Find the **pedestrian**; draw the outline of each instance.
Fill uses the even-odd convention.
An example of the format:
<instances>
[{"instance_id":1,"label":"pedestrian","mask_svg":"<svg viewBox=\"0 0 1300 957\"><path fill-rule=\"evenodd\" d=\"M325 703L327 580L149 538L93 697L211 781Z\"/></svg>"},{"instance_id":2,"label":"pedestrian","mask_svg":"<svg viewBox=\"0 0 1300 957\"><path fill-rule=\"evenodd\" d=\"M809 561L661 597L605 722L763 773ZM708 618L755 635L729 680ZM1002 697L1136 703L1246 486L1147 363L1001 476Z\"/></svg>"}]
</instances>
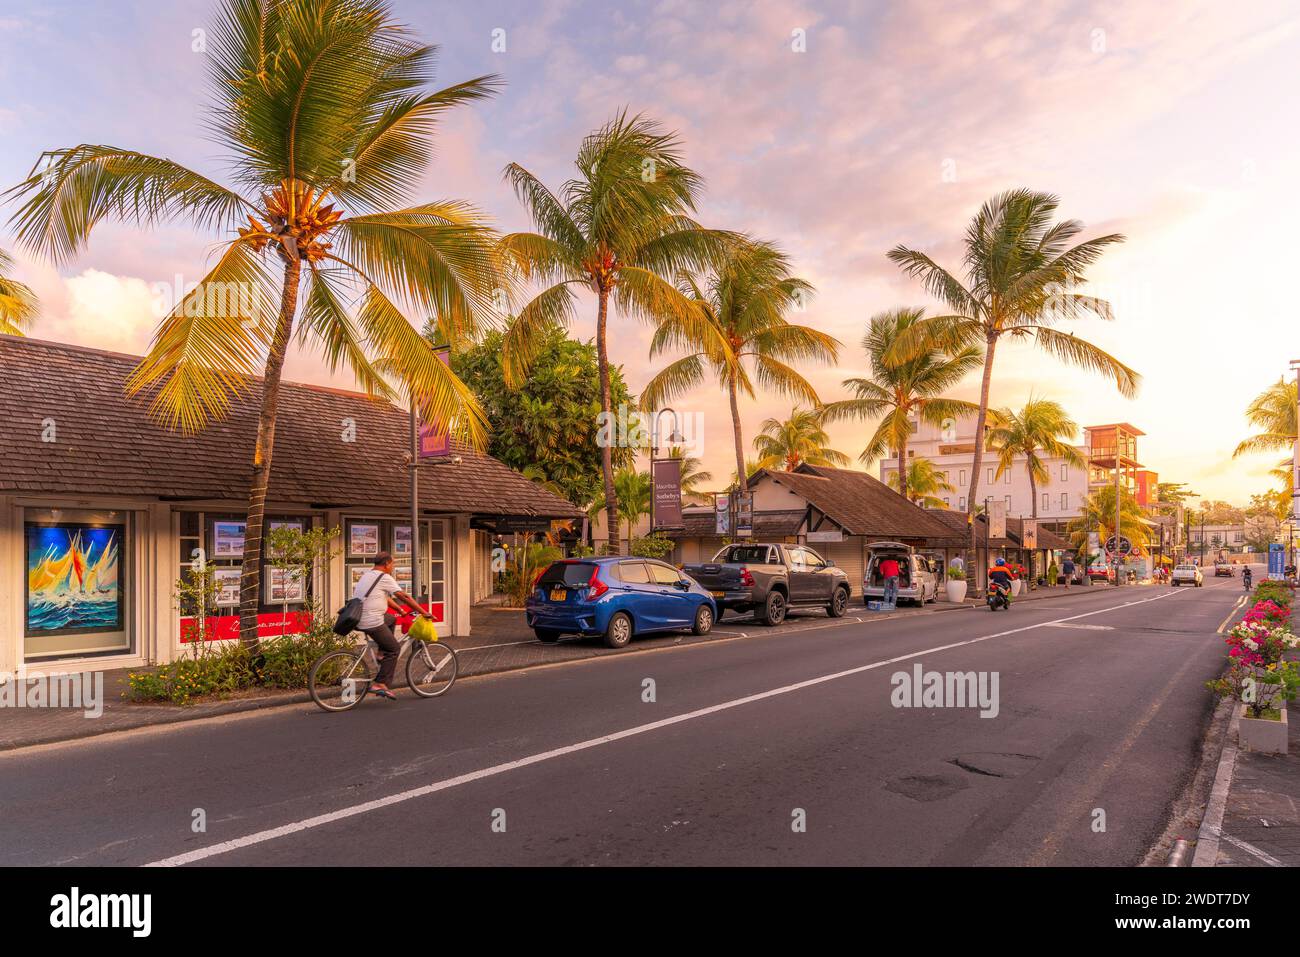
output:
<instances>
[{"instance_id":1,"label":"pedestrian","mask_svg":"<svg viewBox=\"0 0 1300 957\"><path fill-rule=\"evenodd\" d=\"M1075 564L1072 556L1066 555L1063 560L1062 566L1065 588L1068 592L1070 588L1075 571Z\"/></svg>"},{"instance_id":2,"label":"pedestrian","mask_svg":"<svg viewBox=\"0 0 1300 957\"><path fill-rule=\"evenodd\" d=\"M895 610L899 586L900 567L898 562L893 557L885 557L880 564L880 572L884 580L882 606L890 610Z\"/></svg>"}]
</instances>

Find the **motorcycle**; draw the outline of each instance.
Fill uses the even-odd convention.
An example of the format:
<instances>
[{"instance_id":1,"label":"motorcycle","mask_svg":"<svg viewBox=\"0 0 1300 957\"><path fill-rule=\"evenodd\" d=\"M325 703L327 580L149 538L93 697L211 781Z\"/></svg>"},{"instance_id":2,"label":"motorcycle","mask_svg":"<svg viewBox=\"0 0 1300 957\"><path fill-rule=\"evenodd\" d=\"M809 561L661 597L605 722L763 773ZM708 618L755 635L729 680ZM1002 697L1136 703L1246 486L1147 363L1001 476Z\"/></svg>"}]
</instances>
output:
<instances>
[{"instance_id":1,"label":"motorcycle","mask_svg":"<svg viewBox=\"0 0 1300 957\"><path fill-rule=\"evenodd\" d=\"M988 606L991 611L996 611L1000 609L1009 609L1010 605L1010 590L1008 586L1002 585L996 582L991 582L986 599Z\"/></svg>"}]
</instances>

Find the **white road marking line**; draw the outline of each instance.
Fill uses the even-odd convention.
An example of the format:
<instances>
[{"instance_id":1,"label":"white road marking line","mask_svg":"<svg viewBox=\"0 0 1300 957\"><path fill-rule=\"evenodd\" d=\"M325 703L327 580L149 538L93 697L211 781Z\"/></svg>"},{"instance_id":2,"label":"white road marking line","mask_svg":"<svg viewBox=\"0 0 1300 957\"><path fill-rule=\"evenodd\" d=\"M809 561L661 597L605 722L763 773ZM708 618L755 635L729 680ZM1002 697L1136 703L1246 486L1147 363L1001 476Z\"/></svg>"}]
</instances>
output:
<instances>
[{"instance_id":1,"label":"white road marking line","mask_svg":"<svg viewBox=\"0 0 1300 957\"><path fill-rule=\"evenodd\" d=\"M1246 602L1248 596L1242 595L1234 605L1215 633L1223 634L1225 628L1230 620L1236 615L1239 610Z\"/></svg>"},{"instance_id":2,"label":"white road marking line","mask_svg":"<svg viewBox=\"0 0 1300 957\"><path fill-rule=\"evenodd\" d=\"M1050 622L1045 626L1070 629L1105 631L1114 630L1112 626L1097 625L1091 624L1077 624L1058 622Z\"/></svg>"},{"instance_id":3,"label":"white road marking line","mask_svg":"<svg viewBox=\"0 0 1300 957\"><path fill-rule=\"evenodd\" d=\"M970 639L954 642L813 678L735 699L482 769L377 799L168 857L144 866L181 866L332 823L557 758L753 703L924 656L1028 631L1051 624L1078 619L1170 597L1179 592L1168 592L1163 594L1048 622L1041 622Z\"/></svg>"},{"instance_id":4,"label":"white road marking line","mask_svg":"<svg viewBox=\"0 0 1300 957\"><path fill-rule=\"evenodd\" d=\"M1286 867L1283 863L1260 849L1244 841L1223 833L1220 833L1221 839L1237 847L1272 867Z\"/></svg>"}]
</instances>

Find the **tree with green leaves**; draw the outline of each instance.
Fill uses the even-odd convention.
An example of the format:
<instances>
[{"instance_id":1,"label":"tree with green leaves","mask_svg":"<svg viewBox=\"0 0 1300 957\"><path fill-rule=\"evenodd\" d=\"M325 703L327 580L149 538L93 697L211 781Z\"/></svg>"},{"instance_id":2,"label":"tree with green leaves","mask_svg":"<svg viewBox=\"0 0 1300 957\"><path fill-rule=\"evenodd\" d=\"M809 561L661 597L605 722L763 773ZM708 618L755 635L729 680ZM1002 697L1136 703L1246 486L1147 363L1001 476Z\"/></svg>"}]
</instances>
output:
<instances>
[{"instance_id":1,"label":"tree with green leaves","mask_svg":"<svg viewBox=\"0 0 1300 957\"><path fill-rule=\"evenodd\" d=\"M997 456L998 465L995 478L1000 478L1021 459L1029 479L1032 518L1037 521L1038 487L1050 484L1052 477L1047 464L1048 460L1060 460L1076 468L1085 468L1085 458L1071 442L1078 433L1078 426L1059 403L1051 400L1036 399L1032 395L1019 412L1008 409L999 410L994 418L995 424L987 433L987 448Z\"/></svg>"},{"instance_id":2,"label":"tree with green leaves","mask_svg":"<svg viewBox=\"0 0 1300 957\"><path fill-rule=\"evenodd\" d=\"M505 339L508 381L521 383L533 360L544 330L573 321L579 290L591 290L597 299L596 337L602 416L608 421L614 409L607 352L610 302L622 313L657 324L671 317L685 330L699 323L698 314L671 280L683 269L702 269L731 235L701 228L691 217L703 181L682 160L678 137L645 116L623 113L584 139L576 160L577 175L563 184L557 195L519 163L507 165L504 175L533 221L536 231L512 233L501 240L503 256L523 280L539 282L544 288L520 310ZM614 452L608 442L600 445L607 526L617 528Z\"/></svg>"},{"instance_id":3,"label":"tree with green leaves","mask_svg":"<svg viewBox=\"0 0 1300 957\"><path fill-rule=\"evenodd\" d=\"M668 351L688 351L653 377L641 393L641 408L650 411L679 395L697 387L708 377L714 377L729 397L736 467L744 465L742 429L739 406L740 395L755 396L755 384L816 406L820 403L816 391L792 363L812 361L834 362L841 344L832 336L807 326L788 322L787 313L809 301L814 288L807 282L791 275L789 259L770 243L744 239L725 248L705 275L684 274L678 285L704 319L683 323L671 316L657 327L650 349L651 359Z\"/></svg>"},{"instance_id":4,"label":"tree with green leaves","mask_svg":"<svg viewBox=\"0 0 1300 957\"><path fill-rule=\"evenodd\" d=\"M1293 452L1297 437L1297 383L1295 379L1280 378L1252 400L1246 409L1246 419L1259 431L1241 442L1232 453L1234 458L1256 452L1283 451L1289 454Z\"/></svg>"},{"instance_id":5,"label":"tree with green leaves","mask_svg":"<svg viewBox=\"0 0 1300 957\"><path fill-rule=\"evenodd\" d=\"M1110 246L1122 242L1125 237L1113 233L1075 243L1084 226L1076 220L1053 221L1060 201L1054 195L1017 188L994 197L984 204L967 227L963 260L964 282L921 251L898 245L887 256L951 310L916 324L894 344L895 358L905 358L931 348L936 339L952 349L974 344L983 347L983 372L974 434L984 436L997 345L1004 339L1032 341L1039 349L1065 362L1112 378L1123 396L1135 395L1140 375L1101 348L1057 327L1060 322L1086 317L1113 318L1108 302L1082 292L1088 270ZM976 441L968 497L968 516L972 516L978 496L984 443ZM975 528L972 521L968 542L969 555L975 555Z\"/></svg>"},{"instance_id":6,"label":"tree with green leaves","mask_svg":"<svg viewBox=\"0 0 1300 957\"><path fill-rule=\"evenodd\" d=\"M639 471L631 467L620 468L615 477L615 486L617 497L617 519L626 523L628 545L630 550L636 524L642 516L649 514L652 491L652 484L649 472ZM612 550L617 550L619 543L619 525L617 521L614 525L608 527L608 540ZM607 504L603 498L593 503L589 515L607 510Z\"/></svg>"},{"instance_id":7,"label":"tree with green leaves","mask_svg":"<svg viewBox=\"0 0 1300 957\"><path fill-rule=\"evenodd\" d=\"M209 133L227 149L230 186L164 159L112 146L86 144L46 152L29 177L9 192L21 205L13 219L19 245L63 264L84 248L95 225L108 218L150 227L181 219L221 235L214 267L161 323L149 353L132 374L129 389L150 394L152 412L168 426L197 431L225 413L232 401L258 405L258 427L252 456L240 604L240 639L256 652L264 505L271 471L282 368L291 339L320 349L331 369L349 368L368 392L378 397L409 397L425 420L454 424L458 436L480 448L486 443L484 414L473 397L407 319L404 311L435 317L445 339L457 348L474 339L494 318L494 291L502 286L494 234L479 211L458 199L408 203L431 154L438 121L452 108L488 98L500 84L490 75L431 91L435 52L392 18L386 0L224 0L214 18L206 56L215 103L207 115Z\"/></svg>"},{"instance_id":8,"label":"tree with green leaves","mask_svg":"<svg viewBox=\"0 0 1300 957\"><path fill-rule=\"evenodd\" d=\"M4 250L0 250L0 334L22 335L35 319L38 309L36 296L29 287L10 277L15 265L12 256Z\"/></svg>"},{"instance_id":9,"label":"tree with green leaves","mask_svg":"<svg viewBox=\"0 0 1300 957\"><path fill-rule=\"evenodd\" d=\"M938 496L939 492L955 492L955 487L948 482L944 473L939 471L931 460L923 458L914 458L908 463L905 476L900 480L900 472L890 472L887 483L901 494L905 483L907 498L915 504L928 508L947 508L947 504Z\"/></svg>"},{"instance_id":10,"label":"tree with green leaves","mask_svg":"<svg viewBox=\"0 0 1300 957\"><path fill-rule=\"evenodd\" d=\"M833 466L848 465L849 459L845 454L830 447L830 438L824 429L821 411L795 408L787 420L772 418L765 419L753 443L754 448L759 457L759 468L793 470L801 464Z\"/></svg>"},{"instance_id":11,"label":"tree with green leaves","mask_svg":"<svg viewBox=\"0 0 1300 957\"><path fill-rule=\"evenodd\" d=\"M1196 493L1187 487L1187 483L1179 482L1158 482L1156 488L1157 500L1159 504L1174 506L1185 505L1189 499L1198 497Z\"/></svg>"},{"instance_id":12,"label":"tree with green leaves","mask_svg":"<svg viewBox=\"0 0 1300 957\"><path fill-rule=\"evenodd\" d=\"M1096 488L1084 498L1080 514L1068 522L1067 531L1073 548L1078 555L1088 554L1089 532L1098 533L1100 542L1104 544L1107 538L1114 534L1116 513L1115 506L1116 491L1113 484ZM1121 494L1120 521L1124 536L1136 546L1146 547L1150 544L1151 532L1147 524L1145 511L1132 494L1125 490Z\"/></svg>"},{"instance_id":13,"label":"tree with green leaves","mask_svg":"<svg viewBox=\"0 0 1300 957\"><path fill-rule=\"evenodd\" d=\"M896 341L926 319L923 308L901 308L876 314L870 320L861 342L871 367L871 376L846 379L842 384L854 393L854 398L827 403L822 410L825 422L847 419L879 419L877 427L858 458L865 466L886 455L896 455L899 463L897 486L901 494L910 499L908 470L901 464L907 461L907 445L916 420L939 426L978 411L974 403L944 396L980 363L981 351L970 343L948 350L937 340L911 351L907 358L896 357L892 351Z\"/></svg>"},{"instance_id":14,"label":"tree with green leaves","mask_svg":"<svg viewBox=\"0 0 1300 957\"><path fill-rule=\"evenodd\" d=\"M452 369L469 388L485 412L490 432L488 453L530 477L551 485L559 494L576 505L584 506L601 493L601 455L596 443L597 419L601 405L596 349L592 343L574 341L560 327L541 332L528 378L514 387L508 383L503 353L505 333L492 330L476 345L451 356ZM610 369L611 394L616 408L633 402L619 367ZM620 447L612 450L615 464L621 468L631 463L636 450Z\"/></svg>"},{"instance_id":15,"label":"tree with green leaves","mask_svg":"<svg viewBox=\"0 0 1300 957\"><path fill-rule=\"evenodd\" d=\"M711 472L703 468L701 460L697 457L688 455L682 447L673 446L669 450L669 457L681 460L681 474L680 487L683 498L689 501L703 501L706 497L701 486L705 483L712 481L713 477Z\"/></svg>"}]
</instances>

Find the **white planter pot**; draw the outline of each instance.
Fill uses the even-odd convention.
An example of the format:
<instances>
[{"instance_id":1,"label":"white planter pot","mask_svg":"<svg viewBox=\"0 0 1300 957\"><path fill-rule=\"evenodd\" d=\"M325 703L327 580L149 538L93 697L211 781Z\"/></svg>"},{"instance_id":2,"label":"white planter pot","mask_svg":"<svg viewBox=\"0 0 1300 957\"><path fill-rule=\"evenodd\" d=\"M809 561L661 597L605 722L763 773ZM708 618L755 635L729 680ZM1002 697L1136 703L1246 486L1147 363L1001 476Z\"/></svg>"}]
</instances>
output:
<instances>
[{"instance_id":1,"label":"white planter pot","mask_svg":"<svg viewBox=\"0 0 1300 957\"><path fill-rule=\"evenodd\" d=\"M948 602L959 603L964 601L967 591L967 582L964 580L958 580L948 579L945 583L946 597Z\"/></svg>"},{"instance_id":2,"label":"white planter pot","mask_svg":"<svg viewBox=\"0 0 1300 957\"><path fill-rule=\"evenodd\" d=\"M1013 598L1019 595L1022 589L1022 580L1018 579L1013 579L1011 583L1011 591Z\"/></svg>"},{"instance_id":3,"label":"white planter pot","mask_svg":"<svg viewBox=\"0 0 1300 957\"><path fill-rule=\"evenodd\" d=\"M1280 720L1258 719L1247 717L1247 708L1243 703L1239 723L1239 745L1242 749L1264 753L1283 754L1288 753L1288 725L1287 710L1283 702Z\"/></svg>"}]
</instances>

